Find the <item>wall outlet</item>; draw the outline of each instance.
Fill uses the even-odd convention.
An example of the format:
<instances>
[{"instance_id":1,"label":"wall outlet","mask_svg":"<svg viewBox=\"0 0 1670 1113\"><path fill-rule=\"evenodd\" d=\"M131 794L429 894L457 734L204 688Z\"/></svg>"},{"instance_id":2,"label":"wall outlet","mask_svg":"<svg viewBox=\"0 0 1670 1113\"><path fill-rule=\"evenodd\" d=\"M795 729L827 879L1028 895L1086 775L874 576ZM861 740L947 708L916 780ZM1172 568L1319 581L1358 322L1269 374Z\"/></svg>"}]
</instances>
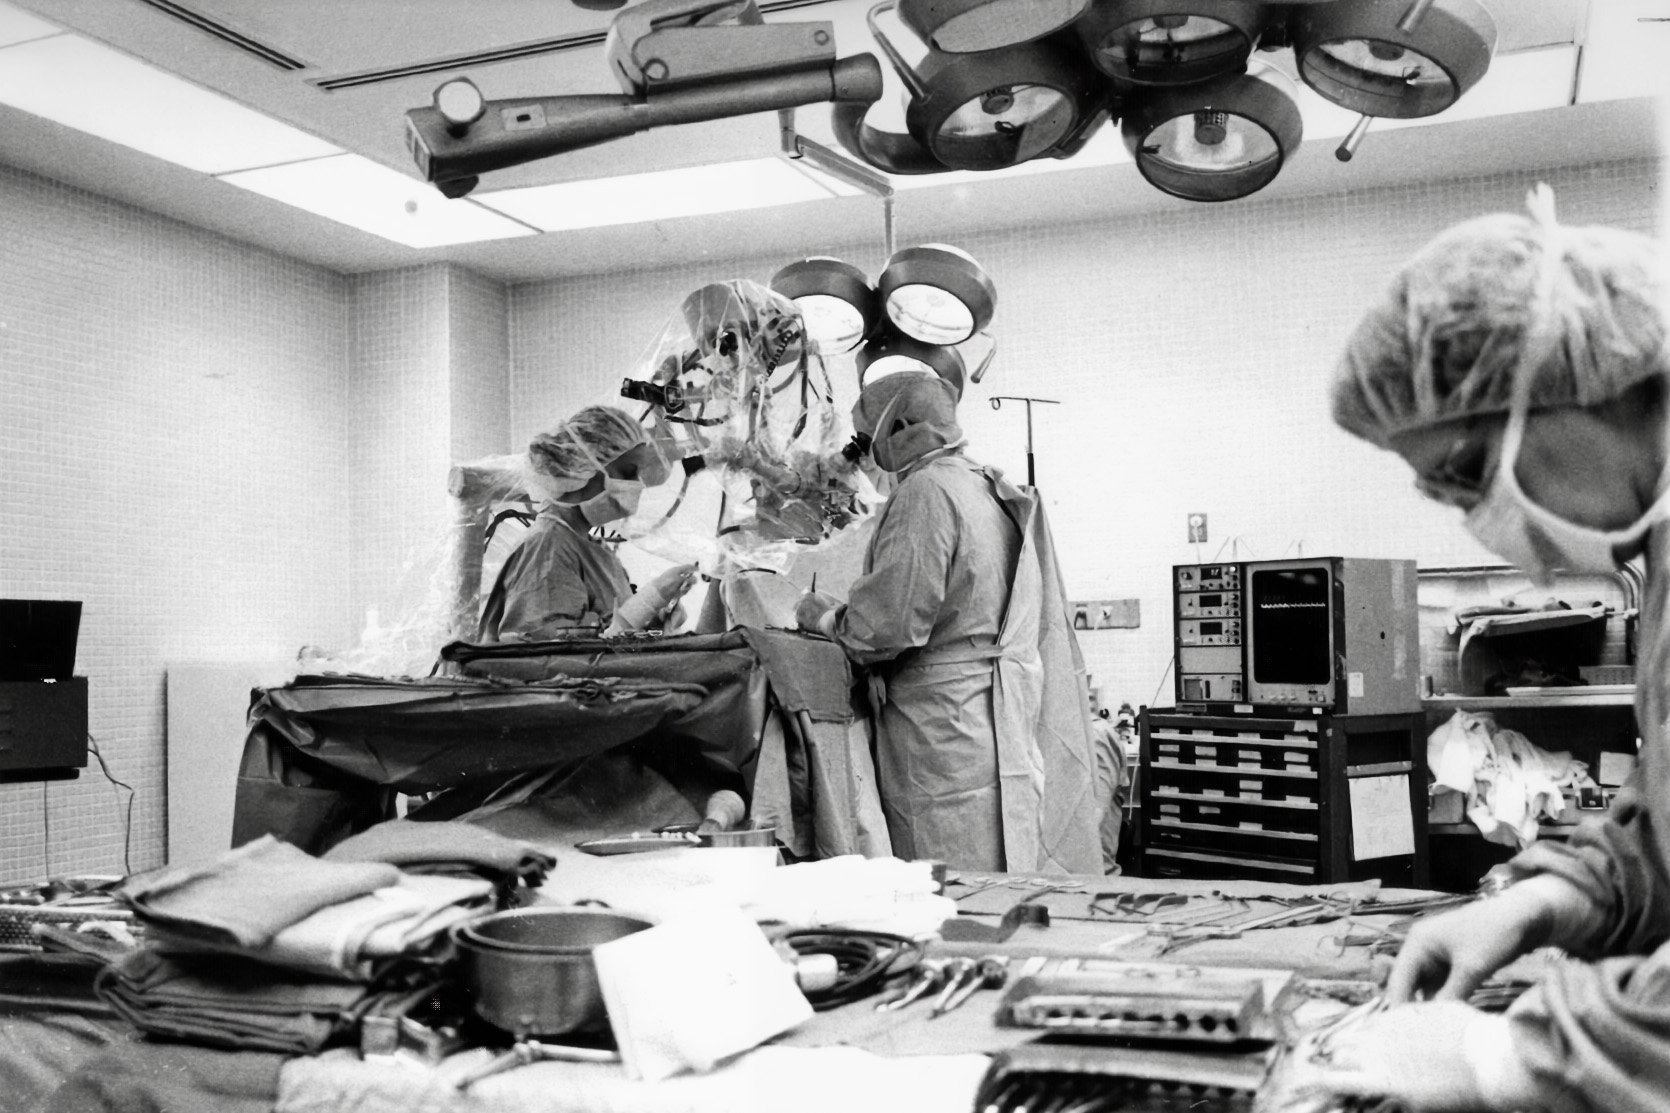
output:
<instances>
[{"instance_id":1,"label":"wall outlet","mask_svg":"<svg viewBox=\"0 0 1670 1113\"><path fill-rule=\"evenodd\" d=\"M1188 541L1195 544L1208 542L1207 518L1207 513L1193 512L1187 515Z\"/></svg>"},{"instance_id":2,"label":"wall outlet","mask_svg":"<svg viewBox=\"0 0 1670 1113\"><path fill-rule=\"evenodd\" d=\"M1140 628L1140 599L1133 599L1078 601L1069 604L1073 628L1077 630L1122 629Z\"/></svg>"}]
</instances>

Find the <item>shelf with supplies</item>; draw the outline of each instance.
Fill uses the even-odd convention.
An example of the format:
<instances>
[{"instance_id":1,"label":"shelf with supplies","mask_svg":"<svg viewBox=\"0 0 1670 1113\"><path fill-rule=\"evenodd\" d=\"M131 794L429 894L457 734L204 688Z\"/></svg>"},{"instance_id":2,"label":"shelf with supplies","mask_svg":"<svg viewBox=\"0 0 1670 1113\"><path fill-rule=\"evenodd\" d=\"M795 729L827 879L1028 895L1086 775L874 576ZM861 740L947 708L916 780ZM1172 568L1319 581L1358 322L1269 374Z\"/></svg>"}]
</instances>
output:
<instances>
[{"instance_id":1,"label":"shelf with supplies","mask_svg":"<svg viewBox=\"0 0 1670 1113\"><path fill-rule=\"evenodd\" d=\"M1596 707L1631 708L1634 702L1634 688L1631 684L1628 691L1612 691L1590 692L1581 687L1548 690L1548 694L1493 696L1441 695L1422 698L1422 707L1429 711L1461 710L1478 711L1492 711L1504 709L1592 708Z\"/></svg>"},{"instance_id":2,"label":"shelf with supplies","mask_svg":"<svg viewBox=\"0 0 1670 1113\"><path fill-rule=\"evenodd\" d=\"M1308 717L1203 713L1186 709L1144 709L1140 715L1140 874L1145 877L1252 878L1318 885L1378 877L1390 884L1419 887L1427 882L1425 779L1416 763L1424 737L1424 713Z\"/></svg>"}]
</instances>

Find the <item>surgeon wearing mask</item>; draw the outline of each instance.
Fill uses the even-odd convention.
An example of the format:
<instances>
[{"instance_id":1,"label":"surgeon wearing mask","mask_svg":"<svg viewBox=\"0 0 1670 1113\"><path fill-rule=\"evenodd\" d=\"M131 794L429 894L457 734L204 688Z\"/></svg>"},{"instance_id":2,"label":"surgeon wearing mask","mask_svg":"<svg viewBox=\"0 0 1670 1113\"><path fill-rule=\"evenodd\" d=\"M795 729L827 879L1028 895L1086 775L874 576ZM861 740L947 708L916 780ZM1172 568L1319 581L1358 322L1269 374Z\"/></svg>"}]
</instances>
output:
<instances>
[{"instance_id":1,"label":"surgeon wearing mask","mask_svg":"<svg viewBox=\"0 0 1670 1113\"><path fill-rule=\"evenodd\" d=\"M589 530L632 516L645 487L666 481L669 469L637 420L615 407L593 406L581 410L552 431L535 436L529 446L530 488L544 502L529 533L502 566L481 615L478 641L537 640L581 632L625 633L660 626L695 580L695 565L676 565L635 593L620 559Z\"/></svg>"},{"instance_id":2,"label":"surgeon wearing mask","mask_svg":"<svg viewBox=\"0 0 1670 1113\"><path fill-rule=\"evenodd\" d=\"M1642 742L1638 770L1601 824L1576 828L1569 840L1539 840L1508 863L1514 883L1505 891L1417 925L1400 952L1386 991L1390 1008L1334 1036L1309 1082L1341 1092L1391 1095L1417 1110L1534 1110L1549 1113L1659 1113L1670 1108L1670 664L1670 528L1667 518L1666 378L1669 373L1658 244L1634 232L1558 225L1544 186L1532 195L1531 218L1496 214L1445 231L1403 267L1387 296L1356 327L1333 384L1333 411L1339 425L1408 461L1421 492L1462 512L1462 523L1481 543L1543 583L1557 570L1608 572L1630 558L1645 558L1647 584L1640 624L1636 714ZM1569 953L1502 1016L1466 1006L1470 993L1512 959L1549 944Z\"/></svg>"},{"instance_id":3,"label":"surgeon wearing mask","mask_svg":"<svg viewBox=\"0 0 1670 1113\"><path fill-rule=\"evenodd\" d=\"M866 384L852 414L856 432L870 437L874 464L896 478L896 486L879 515L862 569L846 603L815 591L801 598L796 622L835 640L855 663L869 667L880 794L895 854L904 859L939 859L961 869L1101 873L1085 679L1046 522L1038 498L964 455L953 386L932 373L904 372Z\"/></svg>"}]
</instances>

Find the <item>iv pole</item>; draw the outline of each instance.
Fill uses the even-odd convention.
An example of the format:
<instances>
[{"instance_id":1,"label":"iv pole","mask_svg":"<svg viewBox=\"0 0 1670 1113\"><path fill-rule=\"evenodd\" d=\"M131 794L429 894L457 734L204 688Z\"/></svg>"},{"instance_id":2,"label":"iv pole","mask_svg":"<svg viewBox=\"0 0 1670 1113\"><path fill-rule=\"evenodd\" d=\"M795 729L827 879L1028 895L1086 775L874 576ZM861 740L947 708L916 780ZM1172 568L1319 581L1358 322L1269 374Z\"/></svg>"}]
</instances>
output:
<instances>
[{"instance_id":1,"label":"iv pole","mask_svg":"<svg viewBox=\"0 0 1670 1113\"><path fill-rule=\"evenodd\" d=\"M1027 486L1035 488L1035 462L1033 442L1032 407L1034 403L1043 404L1060 404L1058 400L1021 396L994 396L990 399L993 410L1000 410L1002 401L1020 401L1026 404L1026 427L1027 431L1026 448L1027 470Z\"/></svg>"}]
</instances>

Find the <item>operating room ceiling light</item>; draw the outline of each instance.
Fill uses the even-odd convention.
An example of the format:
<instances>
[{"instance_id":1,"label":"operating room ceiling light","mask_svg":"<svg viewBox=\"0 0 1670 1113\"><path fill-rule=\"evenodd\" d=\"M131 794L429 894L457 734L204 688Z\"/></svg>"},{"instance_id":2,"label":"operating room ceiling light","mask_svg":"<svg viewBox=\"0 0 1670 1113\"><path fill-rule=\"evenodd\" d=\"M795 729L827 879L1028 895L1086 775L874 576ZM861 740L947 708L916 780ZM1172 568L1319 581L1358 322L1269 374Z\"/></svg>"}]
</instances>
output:
<instances>
[{"instance_id":1,"label":"operating room ceiling light","mask_svg":"<svg viewBox=\"0 0 1670 1113\"><path fill-rule=\"evenodd\" d=\"M989 51L1036 40L1065 27L1081 16L1090 5L1090 0L899 0L898 16L922 41L941 51L960 53Z\"/></svg>"},{"instance_id":2,"label":"operating room ceiling light","mask_svg":"<svg viewBox=\"0 0 1670 1113\"><path fill-rule=\"evenodd\" d=\"M879 297L862 270L841 260L821 256L804 259L783 267L770 280L770 288L793 301L801 309L807 333L825 353L851 352L873 331L881 316Z\"/></svg>"},{"instance_id":3,"label":"operating room ceiling light","mask_svg":"<svg viewBox=\"0 0 1670 1113\"><path fill-rule=\"evenodd\" d=\"M1303 130L1300 112L1293 98L1291 81L1271 66L1253 61L1246 73L1227 75L1196 85L1150 89L1142 98L1133 98L1121 126L1123 137L1145 179L1164 192L1193 201L1223 201L1247 196L1270 183L1301 143Z\"/></svg>"},{"instance_id":4,"label":"operating room ceiling light","mask_svg":"<svg viewBox=\"0 0 1670 1113\"><path fill-rule=\"evenodd\" d=\"M965 361L955 347L926 343L884 326L880 333L868 340L858 353L856 362L860 385L865 386L894 374L929 372L952 385L957 400L961 401L967 377Z\"/></svg>"},{"instance_id":5,"label":"operating room ceiling light","mask_svg":"<svg viewBox=\"0 0 1670 1113\"><path fill-rule=\"evenodd\" d=\"M1306 8L1295 17L1291 33L1300 77L1324 98L1369 117L1416 118L1441 113L1483 77L1490 64L1497 36L1495 20L1478 0L1339 0Z\"/></svg>"},{"instance_id":6,"label":"operating room ceiling light","mask_svg":"<svg viewBox=\"0 0 1670 1113\"><path fill-rule=\"evenodd\" d=\"M996 287L982 266L966 252L947 244L927 244L901 249L890 258L876 285L887 318L900 332L920 342L935 345L952 345L964 342L988 326L995 311Z\"/></svg>"},{"instance_id":7,"label":"operating room ceiling light","mask_svg":"<svg viewBox=\"0 0 1670 1113\"><path fill-rule=\"evenodd\" d=\"M1251 53L1266 20L1267 7L1252 0L1118 0L1096 4L1074 28L1097 68L1117 80L1140 84L1171 85L1198 82L1242 67Z\"/></svg>"},{"instance_id":8,"label":"operating room ceiling light","mask_svg":"<svg viewBox=\"0 0 1670 1113\"><path fill-rule=\"evenodd\" d=\"M871 126L865 118L869 105L837 105L834 122L837 140L869 163L890 173L915 174L962 170L996 170L1073 148L1080 137L1100 122L1107 91L1078 51L1055 39L1022 43L1002 49L960 53L931 48L922 62L913 66L877 24L877 15L897 8L897 0L884 0L871 8L866 17L872 36L908 92L905 115L908 134L886 132Z\"/></svg>"}]
</instances>

